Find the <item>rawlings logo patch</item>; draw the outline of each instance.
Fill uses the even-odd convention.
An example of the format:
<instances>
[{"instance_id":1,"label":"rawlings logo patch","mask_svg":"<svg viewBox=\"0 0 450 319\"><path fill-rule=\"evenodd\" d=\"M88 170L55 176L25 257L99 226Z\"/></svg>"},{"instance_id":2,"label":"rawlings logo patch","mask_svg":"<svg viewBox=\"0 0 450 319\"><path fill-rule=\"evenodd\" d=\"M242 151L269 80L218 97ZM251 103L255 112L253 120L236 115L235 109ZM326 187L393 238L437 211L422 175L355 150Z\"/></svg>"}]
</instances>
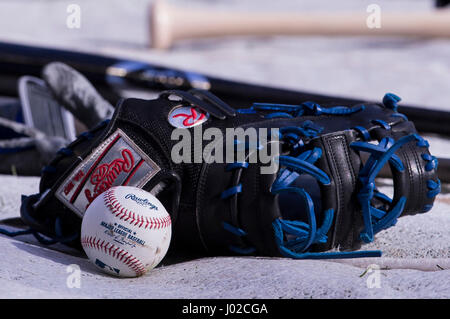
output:
<instances>
[{"instance_id":1,"label":"rawlings logo patch","mask_svg":"<svg viewBox=\"0 0 450 319\"><path fill-rule=\"evenodd\" d=\"M130 150L124 149L121 153L121 158L114 159L111 163L107 163L99 165L94 171L89 179L91 183L94 186L93 195L89 189L85 189L85 194L89 202L92 202L97 196L111 187L117 179L121 173L128 173L132 170L135 165L135 161L133 155Z\"/></svg>"},{"instance_id":2,"label":"rawlings logo patch","mask_svg":"<svg viewBox=\"0 0 450 319\"><path fill-rule=\"evenodd\" d=\"M173 126L177 128L187 128L196 126L201 124L207 121L209 117L209 113L204 113L200 110L194 107L177 107L169 112L168 119L169 123Z\"/></svg>"},{"instance_id":3,"label":"rawlings logo patch","mask_svg":"<svg viewBox=\"0 0 450 319\"><path fill-rule=\"evenodd\" d=\"M67 177L57 190L55 196L82 218L86 209L95 198L102 193L113 186L126 185L141 188L160 170L159 166L155 163L121 130L117 129L113 134L96 148L94 149L92 153L81 162L69 177Z\"/></svg>"}]
</instances>

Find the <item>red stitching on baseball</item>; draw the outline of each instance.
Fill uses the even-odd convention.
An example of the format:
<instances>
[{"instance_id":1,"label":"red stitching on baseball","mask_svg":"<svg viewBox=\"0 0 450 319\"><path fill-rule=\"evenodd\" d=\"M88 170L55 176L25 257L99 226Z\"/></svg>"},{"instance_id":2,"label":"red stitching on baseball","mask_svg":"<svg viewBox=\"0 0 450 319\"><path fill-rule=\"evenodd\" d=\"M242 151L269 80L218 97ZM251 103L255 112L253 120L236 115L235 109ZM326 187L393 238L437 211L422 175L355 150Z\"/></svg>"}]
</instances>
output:
<instances>
[{"instance_id":1,"label":"red stitching on baseball","mask_svg":"<svg viewBox=\"0 0 450 319\"><path fill-rule=\"evenodd\" d=\"M135 257L130 254L126 251L110 243L105 243L104 239L100 244L100 239L90 236L87 237L82 237L81 242L82 246L86 248L93 248L104 252L116 259L122 262L122 259L127 256L123 263L136 273L137 276L143 275L146 271L145 266ZM117 248L113 252L111 250ZM108 249L108 245L112 245L109 247Z\"/></svg>"},{"instance_id":2,"label":"red stitching on baseball","mask_svg":"<svg viewBox=\"0 0 450 319\"><path fill-rule=\"evenodd\" d=\"M145 229L159 229L171 226L171 220L170 216L160 217L148 217L140 215L121 206L120 202L116 197L113 189L110 189L105 192L104 199L105 204L111 211L117 217L122 220L126 221L135 226L139 228L143 227Z\"/></svg>"}]
</instances>

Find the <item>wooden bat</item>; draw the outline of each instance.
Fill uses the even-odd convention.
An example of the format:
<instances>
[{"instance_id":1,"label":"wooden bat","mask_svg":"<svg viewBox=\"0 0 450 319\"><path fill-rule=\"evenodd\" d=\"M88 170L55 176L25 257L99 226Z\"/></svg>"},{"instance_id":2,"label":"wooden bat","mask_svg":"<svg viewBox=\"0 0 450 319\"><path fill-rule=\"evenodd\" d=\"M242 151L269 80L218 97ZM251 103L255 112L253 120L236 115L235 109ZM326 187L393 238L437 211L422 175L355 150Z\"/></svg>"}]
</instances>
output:
<instances>
[{"instance_id":1,"label":"wooden bat","mask_svg":"<svg viewBox=\"0 0 450 319\"><path fill-rule=\"evenodd\" d=\"M380 28L370 28L367 22L370 14L366 12L320 13L311 12L305 13L281 13L275 12L263 13L230 12L215 10L196 10L176 7L168 4L162 0L156 0L151 7L150 23L151 43L153 48L166 49L179 40L201 38L229 36L260 36L277 35L310 36L314 35L335 36L406 36L429 37L450 37L450 9L439 10L427 12L397 13L380 13Z\"/></svg>"}]
</instances>

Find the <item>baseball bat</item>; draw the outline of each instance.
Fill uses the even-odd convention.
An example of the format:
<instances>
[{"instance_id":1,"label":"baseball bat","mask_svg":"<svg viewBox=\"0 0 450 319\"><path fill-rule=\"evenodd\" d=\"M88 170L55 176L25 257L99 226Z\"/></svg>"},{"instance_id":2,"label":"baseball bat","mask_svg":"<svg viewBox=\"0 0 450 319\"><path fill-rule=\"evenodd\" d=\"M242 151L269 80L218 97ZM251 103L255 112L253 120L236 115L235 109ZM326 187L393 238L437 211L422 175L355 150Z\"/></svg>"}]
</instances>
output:
<instances>
[{"instance_id":1,"label":"baseball bat","mask_svg":"<svg viewBox=\"0 0 450 319\"><path fill-rule=\"evenodd\" d=\"M268 36L272 35L313 36L319 35L324 36L405 36L428 37L450 37L450 10L439 10L427 12L396 13L390 12L380 14L380 25L373 27L368 22L372 16L366 12L353 12L331 13L323 12L289 13L284 12L256 13L200 9L181 8L168 4L164 1L158 0L151 5L150 23L151 41L153 48L166 49L178 40L214 37L233 36Z\"/></svg>"},{"instance_id":2,"label":"baseball bat","mask_svg":"<svg viewBox=\"0 0 450 319\"><path fill-rule=\"evenodd\" d=\"M254 102L261 102L291 104L298 104L305 101L314 101L318 103L331 106L342 105L349 105L366 102L362 99L346 97L339 97L285 89L234 81L148 63L89 53L7 43L0 42L0 95L17 96L17 81L20 76L27 75L40 76L43 67L50 62L58 61L68 64L87 77L105 98L114 105L120 97L120 90L132 89L146 91L150 90L159 91L167 89L181 89L200 88L209 90L234 107L248 107ZM450 135L450 112L416 106L400 105L398 110L414 122L419 131L439 134Z\"/></svg>"}]
</instances>

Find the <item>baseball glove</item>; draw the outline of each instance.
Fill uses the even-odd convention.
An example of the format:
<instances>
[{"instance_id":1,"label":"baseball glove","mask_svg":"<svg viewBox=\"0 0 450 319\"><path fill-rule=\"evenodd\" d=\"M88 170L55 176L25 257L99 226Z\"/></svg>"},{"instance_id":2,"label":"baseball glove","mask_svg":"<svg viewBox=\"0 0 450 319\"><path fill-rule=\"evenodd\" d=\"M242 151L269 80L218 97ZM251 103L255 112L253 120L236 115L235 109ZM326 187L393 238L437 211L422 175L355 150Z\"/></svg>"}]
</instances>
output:
<instances>
[{"instance_id":1,"label":"baseball glove","mask_svg":"<svg viewBox=\"0 0 450 319\"><path fill-rule=\"evenodd\" d=\"M285 105L257 103L247 109L233 109L208 91L192 90L186 91L165 91L155 100L125 99L117 105L112 119L83 134L66 148L61 149L42 175L39 194L22 197L21 218L36 231L56 241L79 247L81 218L88 205L100 194L112 186L127 185L143 188L159 198L171 215L173 231L171 248L217 255L241 254L306 258L335 258L379 256L379 251L357 251L363 243L373 242L375 234L395 224L398 217L430 211L441 184L436 174L437 160L429 152L427 142L417 134L412 122L397 111L398 97L388 93L380 104L362 104L351 106L321 106L312 102L305 102L299 105ZM375 179L382 169L390 168L394 196L390 197L377 190ZM124 213L120 217L132 223L140 222Z\"/></svg>"}]
</instances>

